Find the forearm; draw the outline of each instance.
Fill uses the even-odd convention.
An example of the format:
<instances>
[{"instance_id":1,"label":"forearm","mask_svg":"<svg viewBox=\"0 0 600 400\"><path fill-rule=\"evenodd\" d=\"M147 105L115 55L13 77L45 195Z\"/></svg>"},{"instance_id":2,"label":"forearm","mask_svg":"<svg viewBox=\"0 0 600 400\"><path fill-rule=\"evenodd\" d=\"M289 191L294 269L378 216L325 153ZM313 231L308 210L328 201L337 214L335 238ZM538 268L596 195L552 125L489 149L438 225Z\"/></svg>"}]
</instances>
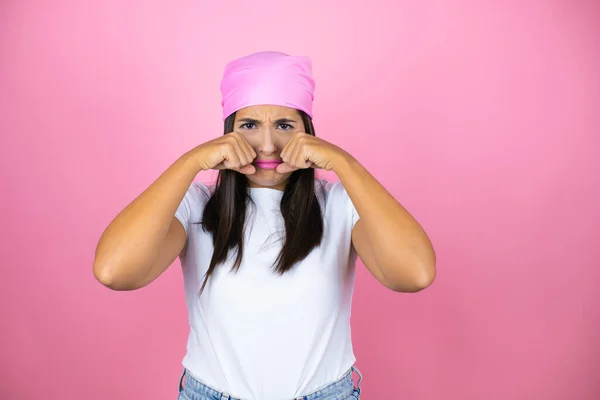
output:
<instances>
[{"instance_id":1,"label":"forearm","mask_svg":"<svg viewBox=\"0 0 600 400\"><path fill-rule=\"evenodd\" d=\"M144 269L150 268L153 261L156 257L160 245L167 235L175 213L187 190L199 171L193 158L189 152L178 159L145 190L118 214L103 232L96 249L94 264L94 272L96 276L126 277L139 276L144 276Z\"/></svg>"},{"instance_id":2,"label":"forearm","mask_svg":"<svg viewBox=\"0 0 600 400\"><path fill-rule=\"evenodd\" d=\"M432 281L435 275L435 255L431 242L422 227L402 205L352 156L345 152L334 162L334 171L340 179L355 207L369 239L369 245L377 267L388 282L404 282L415 280L426 283Z\"/></svg>"}]
</instances>

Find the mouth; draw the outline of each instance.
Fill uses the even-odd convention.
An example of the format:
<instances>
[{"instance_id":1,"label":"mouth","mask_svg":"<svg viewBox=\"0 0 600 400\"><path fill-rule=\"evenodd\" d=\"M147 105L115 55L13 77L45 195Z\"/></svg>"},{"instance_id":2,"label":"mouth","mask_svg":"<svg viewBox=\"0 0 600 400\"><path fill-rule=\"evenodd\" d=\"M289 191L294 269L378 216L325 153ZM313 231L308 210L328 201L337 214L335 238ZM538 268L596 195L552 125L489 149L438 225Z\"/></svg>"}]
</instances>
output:
<instances>
[{"instance_id":1,"label":"mouth","mask_svg":"<svg viewBox=\"0 0 600 400\"><path fill-rule=\"evenodd\" d=\"M265 161L258 161L254 163L255 166L262 169L275 169L278 165L282 163L282 161L272 160L269 160Z\"/></svg>"}]
</instances>

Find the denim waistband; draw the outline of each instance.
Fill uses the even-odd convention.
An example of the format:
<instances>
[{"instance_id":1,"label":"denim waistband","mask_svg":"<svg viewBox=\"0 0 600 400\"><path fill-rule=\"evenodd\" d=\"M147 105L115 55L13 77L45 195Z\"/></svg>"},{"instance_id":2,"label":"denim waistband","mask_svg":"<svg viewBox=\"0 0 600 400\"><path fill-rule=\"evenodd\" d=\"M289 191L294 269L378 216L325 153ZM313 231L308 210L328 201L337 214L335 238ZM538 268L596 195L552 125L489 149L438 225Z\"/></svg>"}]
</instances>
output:
<instances>
[{"instance_id":1,"label":"denim waistband","mask_svg":"<svg viewBox=\"0 0 600 400\"><path fill-rule=\"evenodd\" d=\"M354 394L358 400L361 390L360 386L362 378L360 371L353 365L339 380L307 395L295 398L289 400L335 400L344 399ZM179 382L179 392L181 393L185 388L186 392L185 394L193 400L203 400L207 399L216 400L247 400L245 399L240 399L214 389L203 383L186 369L184 369ZM356 386L354 385L352 377L353 372L357 372L358 378ZM185 385L183 383L185 376Z\"/></svg>"}]
</instances>

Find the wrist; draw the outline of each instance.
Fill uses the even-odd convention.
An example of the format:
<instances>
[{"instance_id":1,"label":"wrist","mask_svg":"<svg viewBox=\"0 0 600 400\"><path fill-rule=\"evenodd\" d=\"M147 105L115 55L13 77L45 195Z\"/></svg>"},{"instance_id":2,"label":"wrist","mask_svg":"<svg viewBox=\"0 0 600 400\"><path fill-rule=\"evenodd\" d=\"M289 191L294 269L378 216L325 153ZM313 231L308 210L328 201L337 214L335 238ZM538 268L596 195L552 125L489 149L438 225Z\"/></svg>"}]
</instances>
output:
<instances>
[{"instance_id":1,"label":"wrist","mask_svg":"<svg viewBox=\"0 0 600 400\"><path fill-rule=\"evenodd\" d=\"M183 162L188 168L192 169L196 173L206 170L203 166L201 153L199 148L194 148L186 153L182 156Z\"/></svg>"},{"instance_id":2,"label":"wrist","mask_svg":"<svg viewBox=\"0 0 600 400\"><path fill-rule=\"evenodd\" d=\"M340 152L336 154L332 161L332 169L334 173L339 174L351 168L353 164L357 163L357 160L350 154L344 151L340 151Z\"/></svg>"}]
</instances>

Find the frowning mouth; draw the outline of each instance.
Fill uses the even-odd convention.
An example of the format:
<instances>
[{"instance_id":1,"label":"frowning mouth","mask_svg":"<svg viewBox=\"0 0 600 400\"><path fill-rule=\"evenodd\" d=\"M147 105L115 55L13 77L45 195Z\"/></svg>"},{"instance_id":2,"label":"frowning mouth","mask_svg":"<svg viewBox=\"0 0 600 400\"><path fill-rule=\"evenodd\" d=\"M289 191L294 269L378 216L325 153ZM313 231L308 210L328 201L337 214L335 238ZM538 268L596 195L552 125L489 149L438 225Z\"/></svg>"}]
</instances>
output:
<instances>
[{"instance_id":1,"label":"frowning mouth","mask_svg":"<svg viewBox=\"0 0 600 400\"><path fill-rule=\"evenodd\" d=\"M267 160L263 161L256 161L254 164L256 167L264 169L275 169L278 165L282 163L282 161L274 160Z\"/></svg>"}]
</instances>

